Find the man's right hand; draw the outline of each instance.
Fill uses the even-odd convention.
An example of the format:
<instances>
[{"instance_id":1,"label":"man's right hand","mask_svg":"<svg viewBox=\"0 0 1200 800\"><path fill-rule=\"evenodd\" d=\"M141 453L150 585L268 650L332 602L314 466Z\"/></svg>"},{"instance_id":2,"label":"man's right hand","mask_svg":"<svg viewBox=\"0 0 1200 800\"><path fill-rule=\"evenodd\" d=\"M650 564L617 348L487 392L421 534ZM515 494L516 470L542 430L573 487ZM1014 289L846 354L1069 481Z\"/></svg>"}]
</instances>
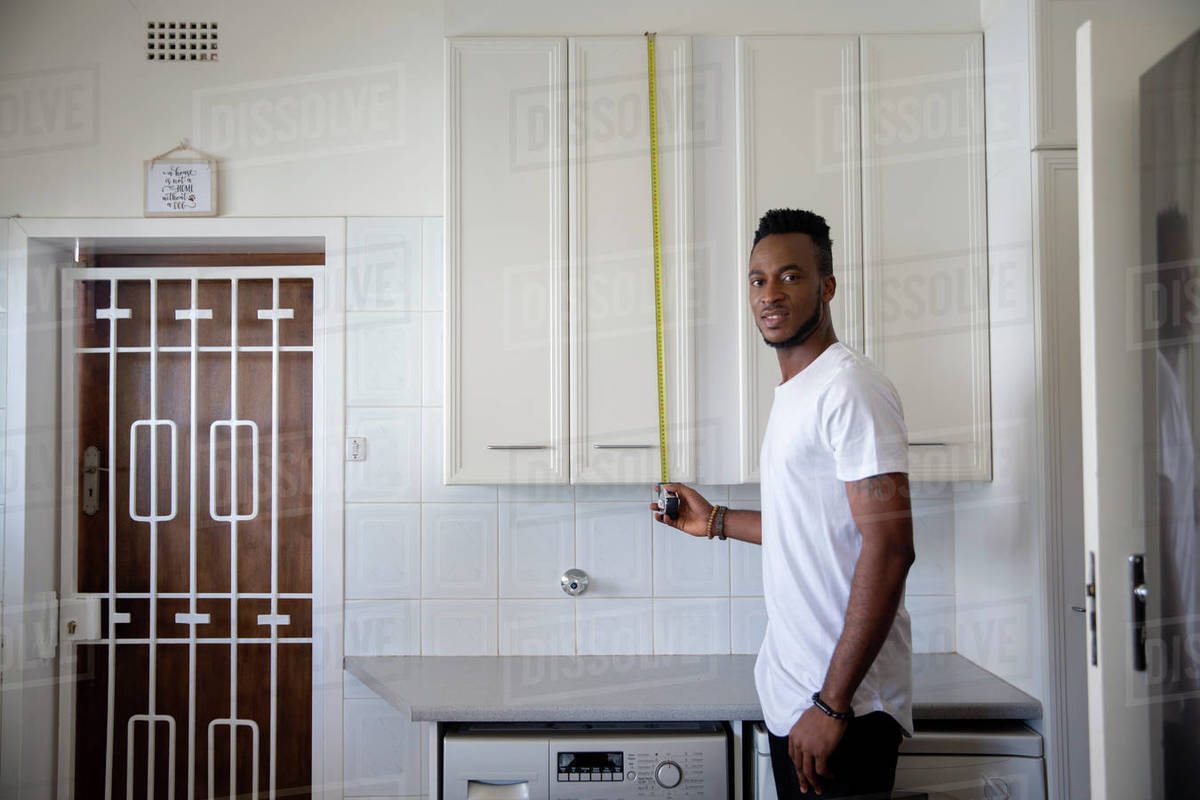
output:
<instances>
[{"instance_id":1,"label":"man's right hand","mask_svg":"<svg viewBox=\"0 0 1200 800\"><path fill-rule=\"evenodd\" d=\"M707 535L707 524L713 505L709 503L698 493L686 485L675 483L661 484L661 488L677 493L679 497L679 513L677 519L672 519L661 512L657 503L651 503L650 508L655 512L654 517L659 522L694 536L702 537ZM659 491L660 487L656 485L655 490Z\"/></svg>"}]
</instances>

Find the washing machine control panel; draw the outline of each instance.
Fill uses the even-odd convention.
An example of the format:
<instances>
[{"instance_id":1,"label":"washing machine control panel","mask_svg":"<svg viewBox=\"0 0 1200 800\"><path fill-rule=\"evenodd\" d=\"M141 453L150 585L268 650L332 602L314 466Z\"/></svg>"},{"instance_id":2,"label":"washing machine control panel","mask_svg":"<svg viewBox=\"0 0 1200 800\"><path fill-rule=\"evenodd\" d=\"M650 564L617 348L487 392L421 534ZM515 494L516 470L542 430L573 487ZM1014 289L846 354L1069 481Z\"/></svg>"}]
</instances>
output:
<instances>
[{"instance_id":1,"label":"washing machine control panel","mask_svg":"<svg viewBox=\"0 0 1200 800\"><path fill-rule=\"evenodd\" d=\"M551 739L551 755L556 771L549 793L550 800L604 800L670 798L722 798L727 796L727 751L724 731L644 730L597 731L587 749L579 748L580 738Z\"/></svg>"}]
</instances>

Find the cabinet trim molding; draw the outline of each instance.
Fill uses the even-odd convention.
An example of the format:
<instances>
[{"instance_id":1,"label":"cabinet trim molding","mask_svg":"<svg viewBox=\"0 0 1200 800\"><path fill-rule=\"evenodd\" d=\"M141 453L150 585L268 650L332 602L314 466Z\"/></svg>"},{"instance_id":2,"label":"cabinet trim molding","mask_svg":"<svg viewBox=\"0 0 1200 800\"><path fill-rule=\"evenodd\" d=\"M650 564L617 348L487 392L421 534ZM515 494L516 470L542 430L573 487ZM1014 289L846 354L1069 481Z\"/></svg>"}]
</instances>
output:
<instances>
[{"instance_id":1,"label":"cabinet trim molding","mask_svg":"<svg viewBox=\"0 0 1200 800\"><path fill-rule=\"evenodd\" d=\"M840 94L846 100L841 105L841 153L848 163L842 174L842 231L832 231L833 238L840 238L840 263L834 263L838 296L844 299L839 337L855 349L862 350L863 310L861 271L862 262L860 113L859 92L859 41L857 36L821 35L766 35L735 37L735 83L737 186L737 227L735 234L739 261L734 271L740 335L739 364L740 443L739 468L742 482L759 481L760 419L760 388L756 366L762 338L749 308L745 276L759 213L755 175L757 156L752 129L756 109L754 93L756 70L754 44L783 40L801 47L806 41L827 44L840 41Z\"/></svg>"},{"instance_id":2,"label":"cabinet trim molding","mask_svg":"<svg viewBox=\"0 0 1200 800\"><path fill-rule=\"evenodd\" d=\"M554 438L549 449L534 451L549 459L546 483L567 483L569 446L567 368L567 244L566 57L566 40L558 37L518 38L465 37L445 39L445 198L444 217L445 301L444 334L446 353L445 390L445 478L447 483L515 483L511 475L501 472L463 474L464 458L461 422L463 387L461 378L463 343L458 326L462 316L463 299L461 279L462 157L461 125L463 120L461 91L462 57L464 53L515 54L544 54L546 58L545 87L549 95L547 156L550 190L549 261L560 268L552 269L550 297L546 307L550 315L549 325L554 332L551 344L551 363L560 380L551 380L551 416L548 427Z\"/></svg>"},{"instance_id":3,"label":"cabinet trim molding","mask_svg":"<svg viewBox=\"0 0 1200 800\"><path fill-rule=\"evenodd\" d=\"M660 185L663 216L662 264L665 377L667 407L669 468L671 480L691 480L695 470L692 262L691 62L689 37L661 36L656 38L658 90L660 166L669 163L670 169L661 169L660 178L670 175L670 182ZM570 288L571 483L612 482L604 467L618 457L612 450L657 450L659 445L631 447L591 441L587 383L595 373L590 364L587 344L593 332L589 327L589 271L603 267L590 260L588 218L588 164L589 54L592 46L635 43L645 53L644 37L577 37L569 40L570 110L569 168L570 252L568 284ZM653 310L653 261L646 258L642 299ZM648 180L632 189L639 194L631 202L645 201L647 234L650 226L650 185ZM663 108L677 109L673 130L663 126ZM658 457L654 456L652 473L641 476L637 480L658 480ZM634 81L646 82L644 54L640 62L643 74L633 76ZM652 350L655 345L652 333L645 343ZM657 431L657 403L654 399L655 427Z\"/></svg>"},{"instance_id":4,"label":"cabinet trim molding","mask_svg":"<svg viewBox=\"0 0 1200 800\"><path fill-rule=\"evenodd\" d=\"M966 122L967 152L975 157L967 159L967 209L968 225L966 254L969 284L965 295L971 300L968 328L971 372L969 378L971 430L978 435L967 441L955 441L953 436L938 436L947 441L948 458L941 453L942 448L910 447L910 478L919 481L991 480L991 428L989 310L983 69L983 41L979 34L868 35L861 38L863 192L863 271L867 354L887 372L880 334L884 329L884 281L882 213L877 171L881 156L876 150L870 125L879 106L878 89L892 79L880 74L872 44L897 39L957 37L964 40L962 71L955 74L968 82Z\"/></svg>"},{"instance_id":5,"label":"cabinet trim molding","mask_svg":"<svg viewBox=\"0 0 1200 800\"><path fill-rule=\"evenodd\" d=\"M1067 610L1080 599L1070 593L1071 584L1083 581L1071 566L1067 548L1076 546L1082 563L1083 534L1078 524L1083 512L1081 495L1065 485L1062 439L1070 430L1081 436L1077 395L1072 403L1060 395L1060 348L1065 336L1077 337L1078 328L1064 324L1061 308L1064 303L1078 303L1078 286L1064 288L1061 265L1077 263L1077 255L1064 245L1060 204L1066 196L1077 202L1078 163L1076 151L1035 152L1032 160L1034 317L1037 452L1042 456L1035 461L1034 485L1037 505L1045 524L1042 540L1043 618L1047 619L1047 673L1049 684L1045 704L1048 752L1047 775L1053 795L1069 798L1083 790L1072 781L1084 781L1087 771L1086 755L1071 769L1072 734L1084 729L1072 728L1069 693L1078 676L1070 673L1072 631L1079 630L1067 617ZM1068 237L1077 241L1078 230L1067 230Z\"/></svg>"}]
</instances>

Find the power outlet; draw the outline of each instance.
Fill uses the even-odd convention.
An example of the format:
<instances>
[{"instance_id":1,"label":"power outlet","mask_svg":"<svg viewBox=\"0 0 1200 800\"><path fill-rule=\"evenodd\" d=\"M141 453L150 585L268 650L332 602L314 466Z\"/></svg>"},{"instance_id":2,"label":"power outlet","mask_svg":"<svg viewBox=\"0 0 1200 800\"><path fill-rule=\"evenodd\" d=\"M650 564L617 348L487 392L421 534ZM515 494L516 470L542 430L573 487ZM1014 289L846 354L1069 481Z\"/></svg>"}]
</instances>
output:
<instances>
[{"instance_id":1,"label":"power outlet","mask_svg":"<svg viewBox=\"0 0 1200 800\"><path fill-rule=\"evenodd\" d=\"M347 437L346 444L346 461L351 462L356 462L365 460L366 454L366 438L359 436Z\"/></svg>"}]
</instances>

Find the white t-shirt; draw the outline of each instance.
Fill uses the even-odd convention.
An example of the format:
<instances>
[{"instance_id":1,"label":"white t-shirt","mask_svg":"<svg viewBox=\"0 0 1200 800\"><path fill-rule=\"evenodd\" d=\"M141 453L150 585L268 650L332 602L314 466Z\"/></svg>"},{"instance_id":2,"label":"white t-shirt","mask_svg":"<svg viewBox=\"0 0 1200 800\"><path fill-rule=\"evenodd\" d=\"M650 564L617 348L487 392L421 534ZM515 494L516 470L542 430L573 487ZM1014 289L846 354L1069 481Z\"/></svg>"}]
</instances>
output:
<instances>
[{"instance_id":1,"label":"white t-shirt","mask_svg":"<svg viewBox=\"0 0 1200 800\"><path fill-rule=\"evenodd\" d=\"M801 714L812 705L811 696L821 688L844 625L854 571L863 540L852 516L844 484L887 472L908 472L907 435L900 399L891 383L872 362L840 343L834 343L802 371L777 388L761 451L762 565L768 624L755 667L756 685L768 729L777 736L786 736ZM851 705L857 716L881 710L891 715L911 735L912 672L910 620L902 600L888 637L855 694Z\"/></svg>"}]
</instances>

